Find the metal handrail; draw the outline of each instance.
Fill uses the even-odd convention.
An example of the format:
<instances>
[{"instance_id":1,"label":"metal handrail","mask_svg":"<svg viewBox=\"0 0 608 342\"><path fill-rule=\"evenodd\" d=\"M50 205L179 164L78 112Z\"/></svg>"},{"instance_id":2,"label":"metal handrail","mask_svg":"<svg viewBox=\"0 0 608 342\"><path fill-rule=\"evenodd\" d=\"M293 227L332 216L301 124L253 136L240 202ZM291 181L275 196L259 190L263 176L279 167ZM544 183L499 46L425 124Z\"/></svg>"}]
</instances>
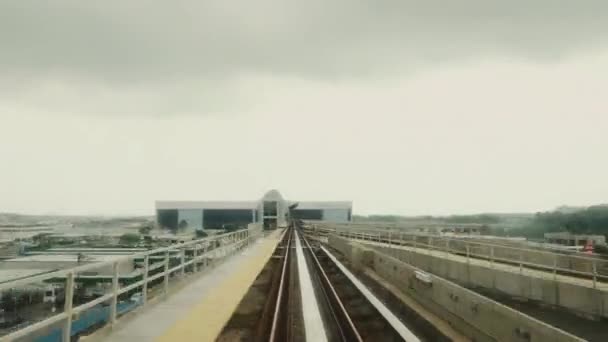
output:
<instances>
[{"instance_id":1,"label":"metal handrail","mask_svg":"<svg viewBox=\"0 0 608 342\"><path fill-rule=\"evenodd\" d=\"M11 281L0 284L0 290L19 287L23 285L55 278L66 277L65 297L66 298L64 311L1 337L1 341L12 341L61 321L65 320L63 328L63 341L70 341L72 315L91 308L110 299L111 305L109 323L114 324L116 320L117 310L117 297L122 294L141 286L145 289L150 282L165 277L165 294L168 290L168 278L170 274L181 269L183 271L185 267L217 251L217 248L198 255L198 243L211 242L227 239L230 243L219 248L225 249L226 246L241 247L247 242L259 236L262 228L252 224L253 228L240 230L177 244L165 247L128 255L112 260L84 265ZM112 291L97 299L77 306L72 305L75 278L77 273L109 266L113 266L113 282ZM144 279L124 287L118 287L118 264L142 257L146 262ZM195 254L191 260L186 261L182 253L179 265L168 270L169 251L182 250L194 245ZM164 261L149 265L150 255L164 253ZM148 271L165 266L165 270L152 276L148 276ZM146 304L145 295L142 305Z\"/></svg>"},{"instance_id":2,"label":"metal handrail","mask_svg":"<svg viewBox=\"0 0 608 342\"><path fill-rule=\"evenodd\" d=\"M588 256L583 256L579 255L558 253L549 251L520 247L509 246L490 243L474 241L467 241L461 238L457 238L421 233L397 232L390 230L369 230L357 229L365 233L371 233L375 234L388 233L392 233L397 234L394 236L406 236L431 237L439 241L443 241L447 240L452 241L465 242L470 245L476 245L500 248L521 251L543 254L565 256L590 261L596 260L597 261L607 261L601 258ZM340 232L340 230L333 228L325 228L317 227L314 229L330 232Z\"/></svg>"},{"instance_id":3,"label":"metal handrail","mask_svg":"<svg viewBox=\"0 0 608 342\"><path fill-rule=\"evenodd\" d=\"M386 240L390 242L399 241L399 244L411 245L431 250L435 250L456 253L466 253L468 257L477 257L482 259L489 260L492 265L496 262L508 263L518 265L523 269L524 265L530 268L542 269L553 272L555 277L558 272L576 274L590 278L593 282L593 288L598 288L596 283L598 279L608 279L608 275L598 273L598 263L604 263L608 264L608 260L598 258L544 251L479 242L427 234L416 234L379 230L361 230L353 231L324 227L315 226L314 228L308 227L305 229L330 234L335 234L347 237L355 237L365 240L379 241ZM557 262L558 258L563 258L574 261L586 263L593 271L583 271L573 268L565 268L558 266ZM553 260L553 264L545 263L536 263L522 260L523 252L548 257ZM518 252L520 258L506 258L502 256L496 256L494 250L505 251L513 251ZM471 246L478 246L489 248L489 253L483 254L470 252ZM445 246L441 246L416 240L417 237L422 237L433 239L432 242L445 242ZM453 248L449 248L451 242L457 243L464 246L466 250L457 250ZM407 240L403 237L412 237L412 240Z\"/></svg>"},{"instance_id":4,"label":"metal handrail","mask_svg":"<svg viewBox=\"0 0 608 342\"><path fill-rule=\"evenodd\" d=\"M247 229L241 230L229 233L215 235L213 236L172 245L170 246L127 255L111 260L88 264L75 267L32 276L11 281L0 284L0 291L10 288L20 287L22 285L36 282L40 282L49 279L63 277L69 273L79 273L94 269L97 269L106 266L111 266L116 263L126 262L135 258L139 258L159 253L176 250L186 247L204 242L214 241L248 231Z\"/></svg>"}]
</instances>

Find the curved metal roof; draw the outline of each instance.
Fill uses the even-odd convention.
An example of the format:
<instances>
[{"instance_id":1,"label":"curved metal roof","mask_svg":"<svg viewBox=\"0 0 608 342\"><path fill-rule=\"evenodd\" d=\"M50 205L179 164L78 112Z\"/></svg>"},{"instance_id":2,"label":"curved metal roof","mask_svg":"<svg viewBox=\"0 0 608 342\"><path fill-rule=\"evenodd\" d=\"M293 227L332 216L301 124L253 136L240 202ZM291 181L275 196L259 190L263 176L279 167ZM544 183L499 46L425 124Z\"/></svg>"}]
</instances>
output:
<instances>
[{"instance_id":1,"label":"curved metal roof","mask_svg":"<svg viewBox=\"0 0 608 342\"><path fill-rule=\"evenodd\" d=\"M262 200L265 201L284 201L284 200L282 196L278 190L274 189L269 191L263 196Z\"/></svg>"}]
</instances>

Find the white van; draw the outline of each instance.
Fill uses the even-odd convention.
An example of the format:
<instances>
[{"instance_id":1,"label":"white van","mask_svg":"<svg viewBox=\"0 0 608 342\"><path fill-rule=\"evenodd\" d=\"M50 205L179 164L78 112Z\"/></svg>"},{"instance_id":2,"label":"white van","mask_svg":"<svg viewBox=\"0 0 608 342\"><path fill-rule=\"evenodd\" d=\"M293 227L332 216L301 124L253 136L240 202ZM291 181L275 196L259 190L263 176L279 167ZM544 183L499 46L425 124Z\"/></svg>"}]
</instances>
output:
<instances>
[{"instance_id":1,"label":"white van","mask_svg":"<svg viewBox=\"0 0 608 342\"><path fill-rule=\"evenodd\" d=\"M60 286L52 284L46 287L44 291L43 302L44 303L56 303L59 299L63 299L64 293L64 288Z\"/></svg>"}]
</instances>

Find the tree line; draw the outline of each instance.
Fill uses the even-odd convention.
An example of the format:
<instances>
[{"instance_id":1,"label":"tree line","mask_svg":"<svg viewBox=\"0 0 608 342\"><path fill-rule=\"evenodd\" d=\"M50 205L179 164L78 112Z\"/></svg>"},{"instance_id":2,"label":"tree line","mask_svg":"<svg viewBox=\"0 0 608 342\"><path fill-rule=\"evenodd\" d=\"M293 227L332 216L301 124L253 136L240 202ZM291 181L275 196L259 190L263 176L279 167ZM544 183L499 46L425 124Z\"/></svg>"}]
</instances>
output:
<instances>
[{"instance_id":1,"label":"tree line","mask_svg":"<svg viewBox=\"0 0 608 342\"><path fill-rule=\"evenodd\" d=\"M603 205L601 206L593 206L574 212L566 213L558 211L540 212L533 217L528 224L510 232L511 234L518 233L528 237L541 237L548 232L559 232L566 231L575 234L582 234L601 235L608 236L608 206Z\"/></svg>"}]
</instances>

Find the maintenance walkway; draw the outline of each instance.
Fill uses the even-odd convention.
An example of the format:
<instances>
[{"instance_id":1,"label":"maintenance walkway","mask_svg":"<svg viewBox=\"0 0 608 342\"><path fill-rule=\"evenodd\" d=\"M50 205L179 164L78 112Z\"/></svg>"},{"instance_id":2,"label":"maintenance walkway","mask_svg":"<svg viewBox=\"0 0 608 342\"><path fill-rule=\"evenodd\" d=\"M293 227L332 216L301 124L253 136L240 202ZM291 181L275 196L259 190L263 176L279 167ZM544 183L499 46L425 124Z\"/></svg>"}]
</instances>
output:
<instances>
[{"instance_id":1,"label":"maintenance walkway","mask_svg":"<svg viewBox=\"0 0 608 342\"><path fill-rule=\"evenodd\" d=\"M566 283L590 288L594 288L593 280L584 278L541 270L522 267L514 265L488 260L464 256L439 250L399 245L400 241L395 239L394 244L388 244L381 242L359 240L357 241L371 246L386 247L404 250L420 254L427 255L463 263L469 263L472 265L477 265L491 269L500 270L516 274L520 274L542 279ZM595 287L602 291L608 291L608 283L597 281Z\"/></svg>"}]
</instances>

